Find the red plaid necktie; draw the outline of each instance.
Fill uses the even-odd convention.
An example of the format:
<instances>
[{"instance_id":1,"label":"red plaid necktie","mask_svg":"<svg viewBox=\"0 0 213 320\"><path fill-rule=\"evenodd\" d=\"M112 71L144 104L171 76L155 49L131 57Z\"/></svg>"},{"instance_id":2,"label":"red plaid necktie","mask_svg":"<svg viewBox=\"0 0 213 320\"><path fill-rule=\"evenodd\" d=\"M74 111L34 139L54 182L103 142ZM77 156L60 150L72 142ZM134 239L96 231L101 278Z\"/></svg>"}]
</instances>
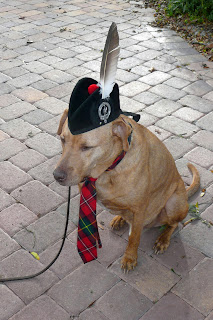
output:
<instances>
[{"instance_id":1,"label":"red plaid necktie","mask_svg":"<svg viewBox=\"0 0 213 320\"><path fill-rule=\"evenodd\" d=\"M78 227L78 232L77 245L78 251L84 263L97 259L97 241L100 249L102 246L98 230L97 222L96 217L96 190L95 183L96 179L89 177L82 186L80 200L79 220ZM122 153L116 158L111 166L106 170L109 171L111 170L122 160L126 153L123 150Z\"/></svg>"}]
</instances>

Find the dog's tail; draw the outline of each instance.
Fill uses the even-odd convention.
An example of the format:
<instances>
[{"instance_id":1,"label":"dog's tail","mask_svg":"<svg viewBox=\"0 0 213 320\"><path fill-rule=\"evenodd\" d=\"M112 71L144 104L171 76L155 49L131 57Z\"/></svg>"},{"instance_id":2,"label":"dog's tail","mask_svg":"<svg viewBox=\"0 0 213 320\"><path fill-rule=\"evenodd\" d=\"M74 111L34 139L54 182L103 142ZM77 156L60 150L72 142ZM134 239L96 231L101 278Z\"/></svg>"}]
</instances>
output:
<instances>
[{"instance_id":1,"label":"dog's tail","mask_svg":"<svg viewBox=\"0 0 213 320\"><path fill-rule=\"evenodd\" d=\"M191 185L186 189L188 196L189 197L190 197L199 189L200 183L200 176L198 171L195 166L189 163L187 165L193 176L193 179Z\"/></svg>"}]
</instances>

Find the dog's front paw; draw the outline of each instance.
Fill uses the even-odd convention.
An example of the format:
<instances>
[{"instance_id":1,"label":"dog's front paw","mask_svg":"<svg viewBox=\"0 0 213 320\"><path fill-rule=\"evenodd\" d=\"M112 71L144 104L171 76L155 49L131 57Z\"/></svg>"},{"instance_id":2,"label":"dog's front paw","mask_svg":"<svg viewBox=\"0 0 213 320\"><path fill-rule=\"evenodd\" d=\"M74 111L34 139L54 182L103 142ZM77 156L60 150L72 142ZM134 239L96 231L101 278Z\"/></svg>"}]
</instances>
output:
<instances>
[{"instance_id":1,"label":"dog's front paw","mask_svg":"<svg viewBox=\"0 0 213 320\"><path fill-rule=\"evenodd\" d=\"M121 216L117 215L118 216L115 216L112 220L110 224L112 229L116 230L120 230L125 224L126 222Z\"/></svg>"},{"instance_id":2,"label":"dog's front paw","mask_svg":"<svg viewBox=\"0 0 213 320\"><path fill-rule=\"evenodd\" d=\"M134 269L136 267L137 263L137 257L132 256L124 255L121 261L121 270L122 268L124 272L129 272L129 271Z\"/></svg>"}]
</instances>

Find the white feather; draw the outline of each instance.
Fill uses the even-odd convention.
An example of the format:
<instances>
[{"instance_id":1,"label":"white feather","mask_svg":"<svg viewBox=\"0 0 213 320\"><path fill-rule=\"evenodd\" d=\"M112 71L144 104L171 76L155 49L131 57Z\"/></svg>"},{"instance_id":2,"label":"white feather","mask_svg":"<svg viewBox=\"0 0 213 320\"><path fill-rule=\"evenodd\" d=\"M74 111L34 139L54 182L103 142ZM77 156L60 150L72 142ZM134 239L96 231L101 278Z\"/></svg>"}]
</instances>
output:
<instances>
[{"instance_id":1,"label":"white feather","mask_svg":"<svg viewBox=\"0 0 213 320\"><path fill-rule=\"evenodd\" d=\"M102 59L100 75L100 80L99 84L100 88L100 91L102 95L102 99L105 99L110 96L111 91L112 92L114 85L115 81L115 77L117 69L117 64L120 51L119 42L119 38L117 30L117 27L115 23L112 23L111 27L110 27L106 41Z\"/></svg>"}]
</instances>

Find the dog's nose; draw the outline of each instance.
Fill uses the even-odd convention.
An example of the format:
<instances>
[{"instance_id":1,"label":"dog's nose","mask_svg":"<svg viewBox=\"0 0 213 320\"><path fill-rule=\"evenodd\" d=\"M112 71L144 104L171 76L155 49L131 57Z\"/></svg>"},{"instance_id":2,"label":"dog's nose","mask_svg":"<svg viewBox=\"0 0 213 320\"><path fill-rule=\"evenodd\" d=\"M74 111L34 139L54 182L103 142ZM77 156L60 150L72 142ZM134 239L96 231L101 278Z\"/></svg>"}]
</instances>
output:
<instances>
[{"instance_id":1,"label":"dog's nose","mask_svg":"<svg viewBox=\"0 0 213 320\"><path fill-rule=\"evenodd\" d=\"M56 168L53 173L54 177L58 182L62 182L66 180L67 176L66 172L60 169Z\"/></svg>"}]
</instances>

